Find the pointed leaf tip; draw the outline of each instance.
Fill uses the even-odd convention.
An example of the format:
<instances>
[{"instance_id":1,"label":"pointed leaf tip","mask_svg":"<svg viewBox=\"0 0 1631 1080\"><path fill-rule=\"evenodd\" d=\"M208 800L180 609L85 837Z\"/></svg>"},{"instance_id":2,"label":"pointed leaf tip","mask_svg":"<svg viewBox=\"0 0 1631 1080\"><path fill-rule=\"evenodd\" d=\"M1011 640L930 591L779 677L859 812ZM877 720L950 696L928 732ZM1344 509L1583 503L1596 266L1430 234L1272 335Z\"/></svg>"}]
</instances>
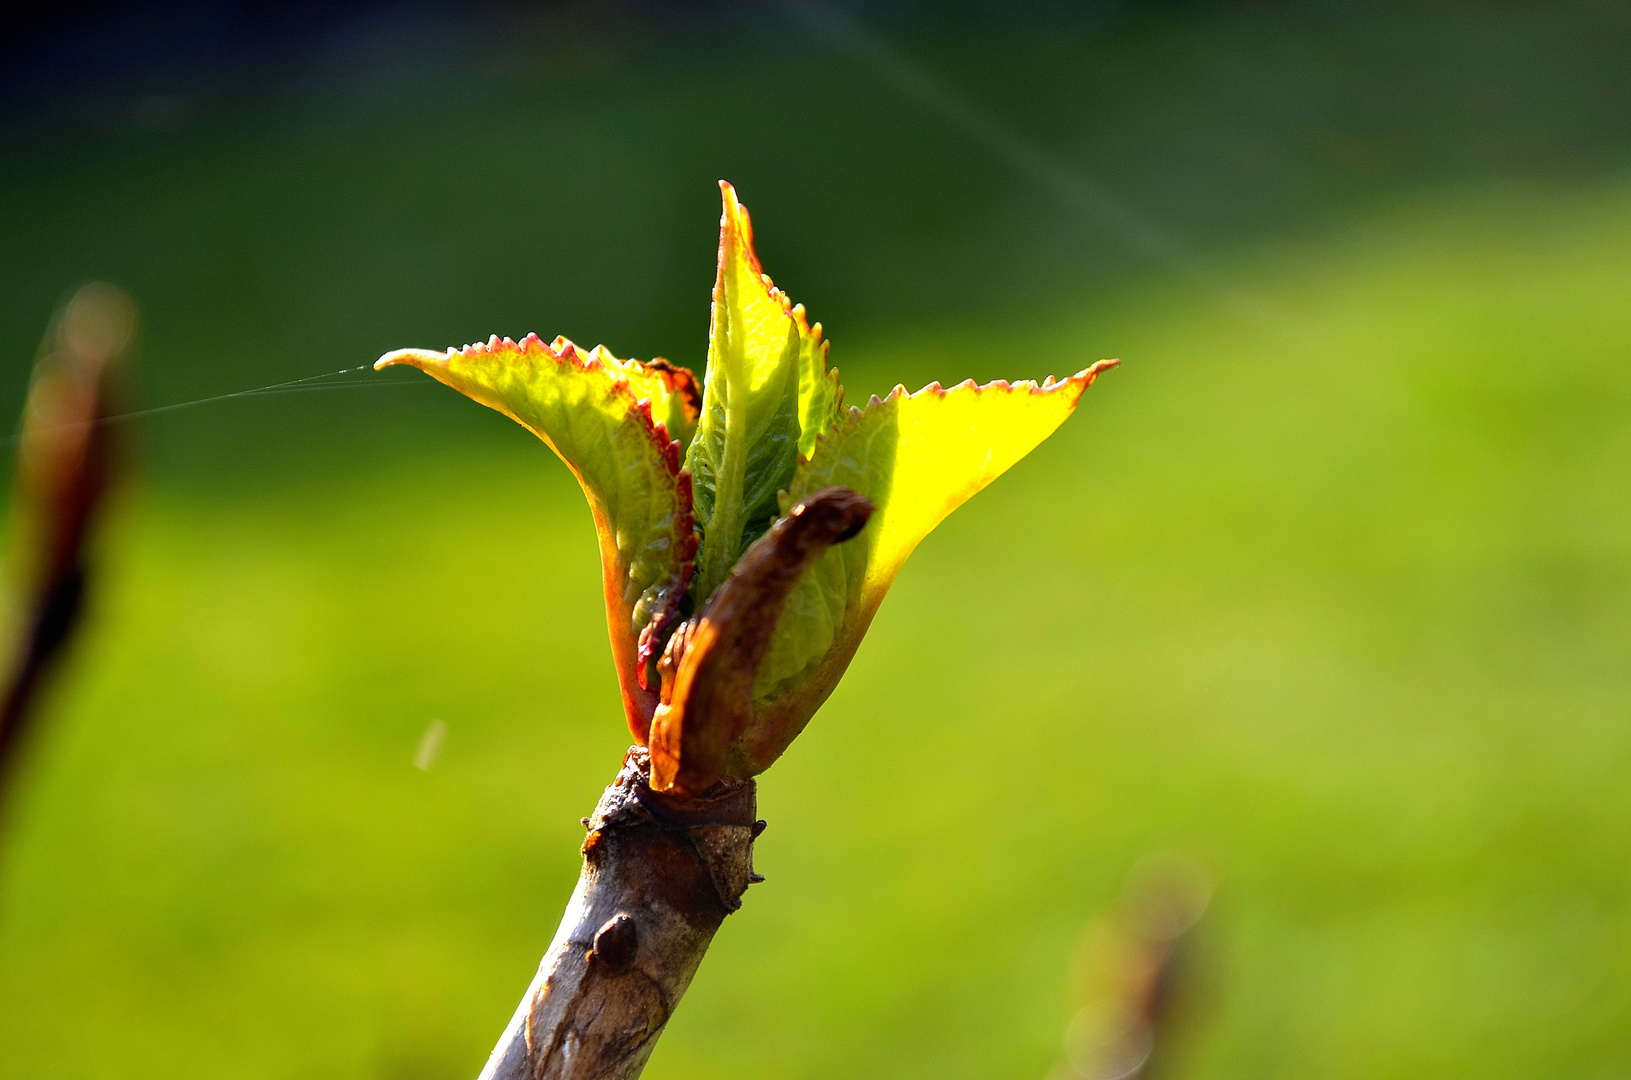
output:
<instances>
[{"instance_id":1,"label":"pointed leaf tip","mask_svg":"<svg viewBox=\"0 0 1631 1080\"><path fill-rule=\"evenodd\" d=\"M817 325L812 328L805 313L764 274L754 248L751 216L729 183L721 180L722 214L702 414L685 462L694 476L697 517L703 536L693 597L700 604L722 583L747 546L770 527L778 512L777 495L789 485L799 455L813 448L816 436L835 422L842 391L827 364L828 348Z\"/></svg>"},{"instance_id":2,"label":"pointed leaf tip","mask_svg":"<svg viewBox=\"0 0 1631 1080\"><path fill-rule=\"evenodd\" d=\"M864 409L849 409L835 428L817 441L812 457L801 462L784 501L792 503L816 489L838 484L869 498L877 509L857 541L827 551L801 578L786 601L786 610L753 686L755 716L733 749L733 768L748 776L768 766L788 745L836 685L896 574L920 541L951 512L1045 440L1074 410L1085 388L1115 361L1102 361L1066 379L1042 383L997 381L980 386L970 380L946 389L935 382L910 395L899 385L884 398L873 397Z\"/></svg>"},{"instance_id":3,"label":"pointed leaf tip","mask_svg":"<svg viewBox=\"0 0 1631 1080\"><path fill-rule=\"evenodd\" d=\"M444 353L439 353L431 350L415 349L410 348L390 351L380 356L372 365L374 370L379 371L392 366L409 365L422 368L426 364L446 361L455 351L451 349Z\"/></svg>"}]
</instances>

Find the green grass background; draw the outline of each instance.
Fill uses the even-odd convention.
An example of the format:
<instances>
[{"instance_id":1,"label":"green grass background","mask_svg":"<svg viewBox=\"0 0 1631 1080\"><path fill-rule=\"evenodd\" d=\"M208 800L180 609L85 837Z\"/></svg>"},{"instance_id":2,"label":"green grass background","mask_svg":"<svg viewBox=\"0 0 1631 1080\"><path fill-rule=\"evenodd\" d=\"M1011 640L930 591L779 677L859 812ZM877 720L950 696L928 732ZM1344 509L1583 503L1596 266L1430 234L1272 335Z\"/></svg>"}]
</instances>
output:
<instances>
[{"instance_id":1,"label":"green grass background","mask_svg":"<svg viewBox=\"0 0 1631 1080\"><path fill-rule=\"evenodd\" d=\"M210 98L179 131L133 129L113 112L8 133L1 338L17 383L57 295L89 275L121 280L142 302L149 405L359 364L389 347L538 331L699 363L712 255L713 176L730 175L754 209L767 269L826 322L853 401L898 382L1065 374L1104 354L1123 357L1061 432L940 528L910 561L841 687L761 788L763 883L726 925L652 1060L652 1078L1042 1077L1060 1057L1073 944L1145 854L1177 846L1217 868L1211 998L1177 1071L1192 1077L1631 1076L1631 330L1631 173L1614 65L1631 33L1609 8L1307 10L1140 8L1105 25L1001 24L973 36L882 22L879 32L1194 244L1250 317L1212 287L1135 259L980 150L769 21L611 33L596 25L534 28L558 64L446 79L402 104L390 92L424 80L388 72L249 105ZM96 616L51 699L0 831L0 1077L451 1077L474 1075L546 946L576 874L580 825L627 743L604 639L592 526L567 472L523 432L440 389L412 384L228 404L156 418L106 541ZM433 718L449 725L444 751L427 773L411 760ZM964 60L984 50L1032 72L1024 86ZM776 110L745 90L784 88Z\"/></svg>"}]
</instances>

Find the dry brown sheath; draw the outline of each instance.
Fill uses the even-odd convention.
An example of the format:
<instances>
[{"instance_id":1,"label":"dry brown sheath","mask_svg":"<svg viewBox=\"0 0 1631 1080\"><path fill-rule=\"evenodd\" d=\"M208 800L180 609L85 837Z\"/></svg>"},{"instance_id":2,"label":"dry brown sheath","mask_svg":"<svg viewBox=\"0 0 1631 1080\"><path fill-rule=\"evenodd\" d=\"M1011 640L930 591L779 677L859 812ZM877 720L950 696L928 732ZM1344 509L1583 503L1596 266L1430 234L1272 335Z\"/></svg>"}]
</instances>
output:
<instances>
[{"instance_id":1,"label":"dry brown sheath","mask_svg":"<svg viewBox=\"0 0 1631 1080\"><path fill-rule=\"evenodd\" d=\"M832 545L856 536L874 510L868 499L844 487L827 487L814 493L796 505L745 553L699 614L671 638L660 665L663 676L661 700L653 718L650 741L653 788L686 796L701 792L726 775L729 748L753 720L752 687L787 599L801 574Z\"/></svg>"}]
</instances>

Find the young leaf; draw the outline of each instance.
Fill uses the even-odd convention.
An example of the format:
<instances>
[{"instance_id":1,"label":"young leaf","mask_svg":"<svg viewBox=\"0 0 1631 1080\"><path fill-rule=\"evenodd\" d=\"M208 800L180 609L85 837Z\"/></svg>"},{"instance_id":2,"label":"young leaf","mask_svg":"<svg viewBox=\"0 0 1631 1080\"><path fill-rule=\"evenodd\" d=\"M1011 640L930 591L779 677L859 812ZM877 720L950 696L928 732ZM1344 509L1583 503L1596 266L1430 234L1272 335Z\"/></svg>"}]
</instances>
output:
<instances>
[{"instance_id":1,"label":"young leaf","mask_svg":"<svg viewBox=\"0 0 1631 1080\"><path fill-rule=\"evenodd\" d=\"M550 446L576 475L589 501L600 543L609 632L629 724L636 738L644 743L657 700L655 665L689 585L696 548L690 475L680 468L681 446L697 419L695 382L689 371L660 362L619 361L601 346L585 354L563 337L546 346L535 334L517 342L499 338L445 353L408 349L381 356L376 368L406 363L519 422Z\"/></svg>"},{"instance_id":2,"label":"young leaf","mask_svg":"<svg viewBox=\"0 0 1631 1080\"><path fill-rule=\"evenodd\" d=\"M799 406L800 428L798 454L807 459L813 451L818 437L837 422L843 399L843 391L837 370L828 368L829 343L822 338L822 326L818 322L812 327L807 323L804 305L797 305L790 310L800 341L799 378Z\"/></svg>"},{"instance_id":3,"label":"young leaf","mask_svg":"<svg viewBox=\"0 0 1631 1080\"><path fill-rule=\"evenodd\" d=\"M886 399L873 398L864 409L854 409L818 442L809 460L801 461L783 503L788 506L822 488L839 484L868 498L877 508L868 526L853 542L829 549L800 579L788 600L753 688L755 718L733 749L732 771L747 776L763 770L784 750L836 685L896 574L920 541L957 507L1032 450L1073 412L1083 392L1113 361L1102 361L1063 381L975 384L971 381L946 389L935 383L910 396L899 386Z\"/></svg>"},{"instance_id":4,"label":"young leaf","mask_svg":"<svg viewBox=\"0 0 1631 1080\"><path fill-rule=\"evenodd\" d=\"M922 538L950 512L1041 442L1073 411L1083 391L1112 361L1102 361L1062 382L931 385L911 396L901 389L844 414L837 372L829 368L823 332L763 274L753 249L751 218L722 181L723 209L705 389L699 394L691 373L663 362L620 361L600 347L584 355L568 341L499 340L443 354L409 350L384 356L376 366L409 363L528 426L567 462L589 496L601 543L609 627L630 726L639 742L653 742L653 777L687 792L722 773L753 776L777 758L834 688L900 567ZM877 511L862 540L830 549L789 523L839 490ZM682 609L700 613L677 630Z\"/></svg>"},{"instance_id":5,"label":"young leaf","mask_svg":"<svg viewBox=\"0 0 1631 1080\"><path fill-rule=\"evenodd\" d=\"M693 439L702 404L702 395L694 373L658 357L643 363L637 360L618 361L602 346L597 346L588 356L625 376L635 398L651 401L652 420L663 425L672 439L679 441L682 457ZM550 347L559 352L572 343L563 337L557 337Z\"/></svg>"},{"instance_id":6,"label":"young leaf","mask_svg":"<svg viewBox=\"0 0 1631 1080\"><path fill-rule=\"evenodd\" d=\"M751 218L728 183L721 181L723 208L701 420L685 461L694 478L697 519L703 535L693 592L700 605L726 577L742 553L781 513L776 496L791 482L797 457L836 416L838 402L836 373L829 373L819 324L811 330L803 314L763 273L753 248Z\"/></svg>"}]
</instances>

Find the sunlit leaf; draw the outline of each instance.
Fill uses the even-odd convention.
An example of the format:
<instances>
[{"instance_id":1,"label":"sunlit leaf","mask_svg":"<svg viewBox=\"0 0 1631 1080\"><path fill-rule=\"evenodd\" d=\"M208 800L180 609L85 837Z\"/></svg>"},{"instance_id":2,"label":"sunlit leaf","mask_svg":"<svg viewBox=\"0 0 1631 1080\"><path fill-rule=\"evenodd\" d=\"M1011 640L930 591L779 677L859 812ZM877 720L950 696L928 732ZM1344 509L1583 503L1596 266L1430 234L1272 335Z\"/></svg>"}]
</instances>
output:
<instances>
[{"instance_id":1,"label":"sunlit leaf","mask_svg":"<svg viewBox=\"0 0 1631 1080\"><path fill-rule=\"evenodd\" d=\"M589 356L615 369L627 379L634 397L651 401L652 420L663 425L672 439L679 441L682 457L693 438L700 413L702 393L694 374L688 369L674 365L660 358L644 362L636 360L619 361L602 346L596 346ZM558 351L572 343L559 336L551 346Z\"/></svg>"},{"instance_id":2,"label":"sunlit leaf","mask_svg":"<svg viewBox=\"0 0 1631 1080\"><path fill-rule=\"evenodd\" d=\"M900 386L885 399L873 398L864 409L850 409L837 428L820 438L810 459L800 463L783 503L787 505L832 484L849 488L870 499L877 508L868 526L854 541L831 549L803 575L789 600L754 685L755 721L738 743L735 767L747 773L759 772L782 752L836 685L896 574L920 541L952 511L1036 447L1073 412L1083 392L1112 361L1103 361L1063 381L975 384L967 382L945 390L935 383L910 396Z\"/></svg>"},{"instance_id":3,"label":"sunlit leaf","mask_svg":"<svg viewBox=\"0 0 1631 1080\"><path fill-rule=\"evenodd\" d=\"M690 476L680 468L681 442L695 419L695 382L686 370L619 360L601 347L585 353L562 337L547 345L534 334L519 342L498 339L445 352L405 350L384 355L375 367L408 364L521 423L551 447L577 476L589 500L600 542L609 632L630 726L637 738L644 742L656 703L654 663L689 586L695 549ZM678 439L667 424L683 425Z\"/></svg>"},{"instance_id":4,"label":"sunlit leaf","mask_svg":"<svg viewBox=\"0 0 1631 1080\"><path fill-rule=\"evenodd\" d=\"M800 432L798 453L807 459L813 451L818 437L837 422L844 397L838 371L828 367L829 343L823 339L821 323L809 326L803 305L797 305L790 310L800 342L799 376L799 404Z\"/></svg>"},{"instance_id":5,"label":"sunlit leaf","mask_svg":"<svg viewBox=\"0 0 1631 1080\"><path fill-rule=\"evenodd\" d=\"M442 353L408 350L383 356L376 366L411 364L525 425L555 450L578 477L589 499L600 538L609 630L630 726L639 742L655 739L653 786L693 794L722 774L753 776L780 755L834 688L906 557L945 516L1034 448L1067 418L1098 373L1116 361L1103 361L1063 381L929 386L910 396L902 388L848 411L822 332L762 271L753 246L752 221L729 184L721 182L723 204L705 383L700 392L691 373L661 361L621 361L599 346L586 354L565 339L499 340ZM792 519L846 505L866 508L871 520L858 536L848 526L795 560L790 553L818 533L791 527Z\"/></svg>"},{"instance_id":6,"label":"sunlit leaf","mask_svg":"<svg viewBox=\"0 0 1631 1080\"><path fill-rule=\"evenodd\" d=\"M816 431L830 423L838 404L836 375L826 369L826 344L797 307L763 273L753 248L751 219L730 185L721 181L723 208L701 420L685 461L694 478L697 520L703 534L693 595L700 604L723 581L746 547L780 515L777 496L790 483L801 446L813 444Z\"/></svg>"}]
</instances>

